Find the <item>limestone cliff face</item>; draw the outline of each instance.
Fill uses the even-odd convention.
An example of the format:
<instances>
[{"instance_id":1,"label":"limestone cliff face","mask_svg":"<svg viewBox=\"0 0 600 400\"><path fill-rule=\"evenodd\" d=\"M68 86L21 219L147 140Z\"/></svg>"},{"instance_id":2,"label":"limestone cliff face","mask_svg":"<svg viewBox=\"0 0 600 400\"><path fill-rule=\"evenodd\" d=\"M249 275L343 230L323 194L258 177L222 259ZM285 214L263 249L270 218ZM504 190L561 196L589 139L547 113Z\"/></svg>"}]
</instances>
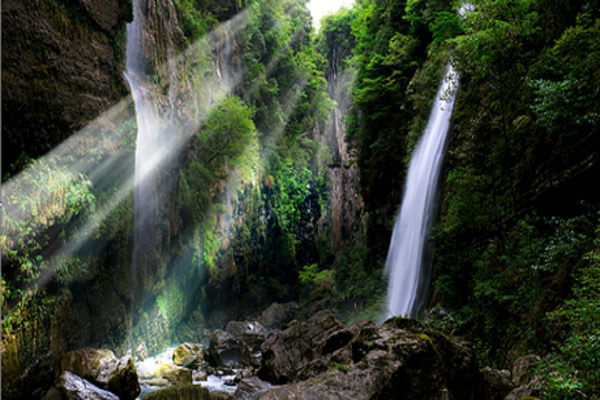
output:
<instances>
[{"instance_id":1,"label":"limestone cliff face","mask_svg":"<svg viewBox=\"0 0 600 400\"><path fill-rule=\"evenodd\" d=\"M359 179L357 165L352 163L353 155L349 150L343 136L346 128L343 118L347 113L351 103L348 89L355 73L350 70L344 70L338 75L336 70L332 68L327 75L328 88L329 96L337 102L337 106L330 112L323 138L324 143L331 151L330 178L331 182L327 209L320 219L321 231L330 230L331 242L333 250L339 250L342 241L346 241L351 248L355 243L364 218L364 202L359 192ZM324 226L330 224L329 228Z\"/></svg>"},{"instance_id":2,"label":"limestone cliff face","mask_svg":"<svg viewBox=\"0 0 600 400\"><path fill-rule=\"evenodd\" d=\"M33 158L44 154L87 124L128 94L122 75L124 54L124 25L133 18L131 6L129 0L89 0L65 1L39 0L7 0L2 3L2 62L3 172L11 171L10 166L23 154Z\"/></svg>"}]
</instances>

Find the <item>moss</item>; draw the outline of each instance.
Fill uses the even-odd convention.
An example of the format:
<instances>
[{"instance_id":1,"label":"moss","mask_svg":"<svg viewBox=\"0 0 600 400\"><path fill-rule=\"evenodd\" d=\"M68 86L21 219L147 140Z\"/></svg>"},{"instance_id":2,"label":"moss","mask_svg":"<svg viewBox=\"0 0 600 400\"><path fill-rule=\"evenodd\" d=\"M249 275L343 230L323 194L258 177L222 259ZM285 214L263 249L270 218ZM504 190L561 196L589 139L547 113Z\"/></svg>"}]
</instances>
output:
<instances>
[{"instance_id":1,"label":"moss","mask_svg":"<svg viewBox=\"0 0 600 400\"><path fill-rule=\"evenodd\" d=\"M431 346L440 359L441 361L442 359L442 357L437 348L434 344L432 340L429 336L424 333L418 333L414 335L420 339L426 340Z\"/></svg>"}]
</instances>

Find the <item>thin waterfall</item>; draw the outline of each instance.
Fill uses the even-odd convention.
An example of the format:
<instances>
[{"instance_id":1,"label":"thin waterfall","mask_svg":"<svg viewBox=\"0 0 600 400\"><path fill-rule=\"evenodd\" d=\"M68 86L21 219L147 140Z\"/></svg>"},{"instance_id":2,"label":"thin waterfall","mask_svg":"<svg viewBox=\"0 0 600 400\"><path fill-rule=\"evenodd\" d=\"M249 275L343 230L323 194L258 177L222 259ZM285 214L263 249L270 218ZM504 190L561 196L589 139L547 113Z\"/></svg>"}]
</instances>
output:
<instances>
[{"instance_id":1,"label":"thin waterfall","mask_svg":"<svg viewBox=\"0 0 600 400\"><path fill-rule=\"evenodd\" d=\"M389 276L388 293L388 305L389 315L400 315L414 317L421 315L426 305L431 271L431 251L427 238L428 232L432 226L435 218L438 190L441 168L446 146L446 139L449 128L455 98L457 83L456 73L450 65L447 70L443 81L437 93L427 126L421 139L411 158L400 211L396 219L386 263L386 272Z\"/></svg>"},{"instance_id":2,"label":"thin waterfall","mask_svg":"<svg viewBox=\"0 0 600 400\"><path fill-rule=\"evenodd\" d=\"M158 141L160 122L152 87L146 80L146 74L143 53L143 18L140 8L140 1L135 0L133 5L134 9L134 21L127 26L126 77L135 105L137 126L138 130L136 142L135 163L134 232L134 242L132 266L132 295L131 312L133 316L136 306L136 302L141 300L140 296L144 291L139 278L144 274L141 268L149 268L158 251L156 241L153 237L157 231L156 226L158 218L158 191L154 170L159 159Z\"/></svg>"}]
</instances>

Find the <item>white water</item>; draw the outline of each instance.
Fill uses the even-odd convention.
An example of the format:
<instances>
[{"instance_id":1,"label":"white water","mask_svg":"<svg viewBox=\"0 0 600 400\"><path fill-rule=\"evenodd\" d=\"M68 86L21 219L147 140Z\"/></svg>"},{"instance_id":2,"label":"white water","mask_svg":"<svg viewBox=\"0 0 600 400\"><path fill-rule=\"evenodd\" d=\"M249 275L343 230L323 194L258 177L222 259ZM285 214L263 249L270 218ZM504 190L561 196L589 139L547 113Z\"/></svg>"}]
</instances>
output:
<instances>
[{"instance_id":1,"label":"white water","mask_svg":"<svg viewBox=\"0 0 600 400\"><path fill-rule=\"evenodd\" d=\"M446 138L454 103L457 83L455 71L450 66L436 96L429 120L424 133L411 158L400 211L396 219L386 263L386 272L389 276L388 293L388 302L389 316L398 315L418 317L424 309L429 287L431 251L427 242L428 232L434 222L439 178L446 145Z\"/></svg>"}]
</instances>

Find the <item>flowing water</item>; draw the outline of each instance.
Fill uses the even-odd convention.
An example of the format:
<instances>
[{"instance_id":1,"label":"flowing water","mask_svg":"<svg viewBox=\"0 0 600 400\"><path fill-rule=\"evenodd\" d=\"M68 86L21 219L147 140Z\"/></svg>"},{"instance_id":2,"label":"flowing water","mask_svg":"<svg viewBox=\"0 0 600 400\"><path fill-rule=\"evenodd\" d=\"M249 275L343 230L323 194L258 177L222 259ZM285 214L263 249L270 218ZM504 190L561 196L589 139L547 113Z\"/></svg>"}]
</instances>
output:
<instances>
[{"instance_id":1,"label":"flowing water","mask_svg":"<svg viewBox=\"0 0 600 400\"><path fill-rule=\"evenodd\" d=\"M456 74L450 66L436 96L429 120L424 133L411 158L400 211L396 219L386 263L386 271L389 275L388 302L389 315L400 315L417 317L423 312L427 298L431 266L431 250L427 239L428 233L434 222L437 206L437 197L441 168L446 146L446 137L449 129L457 85Z\"/></svg>"},{"instance_id":2,"label":"flowing water","mask_svg":"<svg viewBox=\"0 0 600 400\"><path fill-rule=\"evenodd\" d=\"M139 1L134 1L134 21L127 26L126 79L129 85L135 105L137 125L138 129L136 143L135 163L134 234L134 244L132 266L132 290L133 296L131 314L134 315L136 297L141 291L138 287L138 278L140 266L146 264L143 260L146 256L144 250L151 248L151 240L148 234L153 229L150 225L156 218L155 214L158 204L157 194L152 179L153 160L158 156L156 145L158 134L158 120L157 111L152 98L151 90L145 83L143 54L142 47L142 18Z\"/></svg>"}]
</instances>

